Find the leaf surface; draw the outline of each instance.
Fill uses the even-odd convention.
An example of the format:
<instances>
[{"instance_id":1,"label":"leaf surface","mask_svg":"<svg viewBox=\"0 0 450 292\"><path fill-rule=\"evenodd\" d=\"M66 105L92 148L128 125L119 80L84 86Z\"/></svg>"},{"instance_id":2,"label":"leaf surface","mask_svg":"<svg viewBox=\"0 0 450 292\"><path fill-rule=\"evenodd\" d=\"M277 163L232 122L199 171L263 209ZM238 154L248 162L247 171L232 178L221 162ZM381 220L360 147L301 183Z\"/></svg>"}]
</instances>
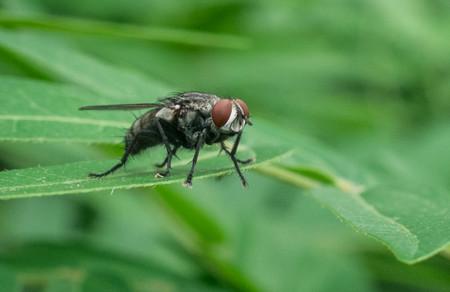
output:
<instances>
[{"instance_id":1,"label":"leaf surface","mask_svg":"<svg viewBox=\"0 0 450 292\"><path fill-rule=\"evenodd\" d=\"M76 50L60 39L55 38L43 33L27 32L14 33L6 30L0 30L0 46L10 52L28 65L53 79L68 82L82 86L102 95L114 98L121 103L127 102L143 102L169 94L173 89L171 89L161 81L140 74L130 69L115 67Z\"/></svg>"},{"instance_id":2,"label":"leaf surface","mask_svg":"<svg viewBox=\"0 0 450 292\"><path fill-rule=\"evenodd\" d=\"M91 172L100 172L110 168L118 160L80 162L63 165L4 171L0 173L0 199L22 198L26 197L83 193L106 190L114 192L115 190L154 186L159 184L180 183L184 181L190 167L191 153L185 153L180 161L173 162L172 174L169 178L159 179L154 177L153 164L163 159L153 156L151 160L143 157L131 163L127 169L101 179L88 178L87 174ZM205 151L200 158L194 180L201 178L226 175L234 171L234 167L228 157L222 156L217 159L217 151ZM256 167L260 164L279 157L287 153L286 149L262 147L241 152L240 155L255 158L257 162L244 167L244 169Z\"/></svg>"},{"instance_id":3,"label":"leaf surface","mask_svg":"<svg viewBox=\"0 0 450 292\"><path fill-rule=\"evenodd\" d=\"M7 14L0 14L0 25L3 26L19 28L28 28L75 33L100 36L115 37L148 41L156 41L187 45L239 49L249 48L249 42L246 38L231 35L217 34L181 29L174 29L158 27L149 27L127 24L118 24L110 22L89 20L83 20L72 18L51 16L47 15L44 17Z\"/></svg>"},{"instance_id":4,"label":"leaf surface","mask_svg":"<svg viewBox=\"0 0 450 292\"><path fill-rule=\"evenodd\" d=\"M409 190L402 185L396 190L371 177L368 171L360 167L353 167L349 161L339 159L336 154L319 144L296 138L296 134L279 128L263 121L259 122L245 134L251 137L243 154L256 155L258 169L263 173L303 188L312 190L312 196L357 230L378 239L392 250L400 260L411 263L424 259L445 248L450 241L448 229L450 225L448 190L430 189L426 190ZM26 33L22 35L0 32L0 44L22 57L25 61L36 64L67 81L84 87L100 95L91 95L78 89L59 89L59 95L55 85L28 83L28 87L22 85L23 80L6 81L1 97L5 102L4 120L5 124L0 133L4 140L21 140L58 139L66 141L117 143L120 138L113 138L113 132L130 124L122 113L80 113L72 110L82 105L91 104L90 100L95 99L98 103L142 96L147 92L156 97L168 90L163 85L139 74L121 70L88 57L65 45L55 44L55 59L51 60L51 54L45 50L47 43L37 35ZM117 161L86 162L50 167L8 171L0 173L0 196L4 199L43 195L65 194L150 186L183 181L188 169L189 156L185 156L174 169L172 177L159 181L152 177L153 172L151 164L161 159L140 159L126 170L101 180L92 180L85 177L88 172L105 170ZM204 152L196 177L218 176L234 171L226 157L212 158L217 154ZM283 161L281 165L265 165L259 164L281 157L293 148L297 149L294 155ZM22 106L23 112L13 112L19 107L9 100L10 93ZM27 116L24 121L15 122L10 115ZM19 131L17 126L28 125ZM133 102L149 101L140 99ZM39 108L44 103L47 107ZM46 108L53 109L46 113ZM59 120L61 114L64 119Z\"/></svg>"},{"instance_id":5,"label":"leaf surface","mask_svg":"<svg viewBox=\"0 0 450 292\"><path fill-rule=\"evenodd\" d=\"M0 99L2 103L0 110L0 140L9 141L44 142L73 142L96 143L117 143L121 141L125 131L133 120L133 116L129 113L119 113L103 112L99 114L92 112L79 112L78 108L86 104L107 102L107 100L88 91L74 86L60 85L18 78L0 77Z\"/></svg>"}]
</instances>

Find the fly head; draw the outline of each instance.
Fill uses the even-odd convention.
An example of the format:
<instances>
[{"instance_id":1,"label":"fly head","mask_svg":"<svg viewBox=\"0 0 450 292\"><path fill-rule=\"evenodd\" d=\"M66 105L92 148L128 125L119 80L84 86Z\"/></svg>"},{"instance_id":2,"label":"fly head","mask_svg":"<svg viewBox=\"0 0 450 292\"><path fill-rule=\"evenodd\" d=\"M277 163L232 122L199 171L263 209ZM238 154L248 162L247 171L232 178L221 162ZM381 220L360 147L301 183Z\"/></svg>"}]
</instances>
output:
<instances>
[{"instance_id":1,"label":"fly head","mask_svg":"<svg viewBox=\"0 0 450 292\"><path fill-rule=\"evenodd\" d=\"M211 114L212 119L215 126L221 133L238 133L242 131L246 124L252 125L249 119L249 112L248 107L245 102L239 99L221 99L215 103L212 109Z\"/></svg>"}]
</instances>

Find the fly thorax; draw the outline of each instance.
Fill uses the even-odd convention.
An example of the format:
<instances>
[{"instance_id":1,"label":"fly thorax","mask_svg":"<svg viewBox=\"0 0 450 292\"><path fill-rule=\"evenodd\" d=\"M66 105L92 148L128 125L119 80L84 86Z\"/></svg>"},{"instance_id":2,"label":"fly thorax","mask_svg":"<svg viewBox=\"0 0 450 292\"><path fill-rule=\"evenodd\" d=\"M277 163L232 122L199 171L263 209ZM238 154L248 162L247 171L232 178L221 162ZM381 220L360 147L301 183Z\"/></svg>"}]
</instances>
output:
<instances>
[{"instance_id":1,"label":"fly thorax","mask_svg":"<svg viewBox=\"0 0 450 292\"><path fill-rule=\"evenodd\" d=\"M213 105L209 103L207 103L199 110L201 115L204 117L206 117L210 116Z\"/></svg>"},{"instance_id":2,"label":"fly thorax","mask_svg":"<svg viewBox=\"0 0 450 292\"><path fill-rule=\"evenodd\" d=\"M161 119L163 119L167 121L171 121L174 119L175 115L175 110L167 107L163 107L157 112L155 116Z\"/></svg>"}]
</instances>

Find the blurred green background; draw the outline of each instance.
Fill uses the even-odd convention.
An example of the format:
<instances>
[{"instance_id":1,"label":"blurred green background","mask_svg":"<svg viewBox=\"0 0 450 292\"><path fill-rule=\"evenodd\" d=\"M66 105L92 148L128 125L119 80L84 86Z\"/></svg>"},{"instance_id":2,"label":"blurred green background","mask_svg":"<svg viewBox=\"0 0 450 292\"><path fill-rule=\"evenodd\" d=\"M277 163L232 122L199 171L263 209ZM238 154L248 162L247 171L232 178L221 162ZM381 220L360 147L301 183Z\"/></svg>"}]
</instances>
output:
<instances>
[{"instance_id":1,"label":"blurred green background","mask_svg":"<svg viewBox=\"0 0 450 292\"><path fill-rule=\"evenodd\" d=\"M248 0L184 1L162 0L84 0L72 1L50 0L2 0L0 22L3 29L18 33L28 31L67 42L78 51L110 64L140 72L182 90L199 90L226 96L238 96L247 101L253 116L269 121L298 135L316 139L372 175L390 181L421 181L450 188L450 2L446 0L319 0ZM0 289L11 292L20 282L24 291L213 291L241 290L284 291L450 291L450 266L448 258L441 255L412 266L398 262L382 245L354 231L300 190L253 172L247 172L251 188L243 190L235 176L197 181L192 192L179 187L157 191L150 189L58 197L38 198L0 202ZM31 24L7 21L9 16L29 17L43 20L70 19L104 21L141 27L173 29L208 32L228 37L215 44L215 39L206 40L204 45L190 44L190 40L172 41L146 40L73 31L65 26L51 29ZM63 144L27 144L2 142L0 146L0 165L2 170L118 156L120 148ZM204 211L222 226L226 242L209 252L228 259L227 268L196 251L186 239L190 236L159 198L166 193L177 192L196 208ZM0 74L61 82L57 77L37 69L2 49L0 53ZM24 272L12 276L12 270Z\"/></svg>"}]
</instances>

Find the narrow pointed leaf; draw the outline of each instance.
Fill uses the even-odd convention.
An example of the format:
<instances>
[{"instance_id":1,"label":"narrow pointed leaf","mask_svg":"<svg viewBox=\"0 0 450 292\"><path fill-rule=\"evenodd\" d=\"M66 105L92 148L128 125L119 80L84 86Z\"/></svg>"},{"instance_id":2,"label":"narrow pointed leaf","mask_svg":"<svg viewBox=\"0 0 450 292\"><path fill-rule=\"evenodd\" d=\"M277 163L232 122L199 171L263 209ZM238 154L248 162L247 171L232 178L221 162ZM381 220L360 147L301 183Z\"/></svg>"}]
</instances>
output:
<instances>
[{"instance_id":1,"label":"narrow pointed leaf","mask_svg":"<svg viewBox=\"0 0 450 292\"><path fill-rule=\"evenodd\" d=\"M389 248L399 260L408 263L415 263L425 259L443 250L450 245L450 202L447 190L434 187L402 187L380 184L367 187L336 177L332 186L329 185L329 179L324 185L318 184L322 180L315 181L316 174L306 177L302 167L299 171L291 167L287 168L276 166L262 166L259 171L289 183L309 190L309 194L330 210L338 217L351 226L357 231L376 239Z\"/></svg>"},{"instance_id":2,"label":"narrow pointed leaf","mask_svg":"<svg viewBox=\"0 0 450 292\"><path fill-rule=\"evenodd\" d=\"M44 142L44 141L61 142L104 143L117 143L122 141L125 130L134 118L130 113L118 113L104 112L100 114L92 112L80 112L78 107L95 102L102 103L108 102L106 100L78 87L54 84L17 78L0 77L0 99L2 103L0 110L0 140L11 141Z\"/></svg>"},{"instance_id":3,"label":"narrow pointed leaf","mask_svg":"<svg viewBox=\"0 0 450 292\"><path fill-rule=\"evenodd\" d=\"M139 160L132 161L126 169L101 179L94 179L87 176L91 172L100 172L109 168L117 162L117 160L81 162L55 166L6 171L0 172L0 199L8 199L41 196L83 193L98 191L108 191L112 193L117 190L152 186L173 183L180 183L184 181L190 167L191 153L185 153L181 160L173 163L172 175L164 179L154 178L154 163L158 162L163 158L154 156L150 159L141 156ZM199 161L194 181L197 179L216 176L222 176L233 172L234 168L230 160L226 156L217 157L217 150L204 151ZM253 157L257 162L242 168L253 168L261 164L280 157L288 153L286 148L275 148L262 147L249 149L240 153L244 157ZM236 182L240 183L237 177Z\"/></svg>"},{"instance_id":4,"label":"narrow pointed leaf","mask_svg":"<svg viewBox=\"0 0 450 292\"><path fill-rule=\"evenodd\" d=\"M210 33L198 31L193 31L181 29L176 29L157 27L148 27L126 24L122 24L93 20L85 20L63 17L52 17L48 15L44 17L7 14L0 14L0 26L20 28L27 28L85 34L112 37L118 37L128 39L134 39L148 41L155 41L179 44L210 47L228 48L237 49L244 49L249 47L249 41L244 38L236 36Z\"/></svg>"},{"instance_id":5,"label":"narrow pointed leaf","mask_svg":"<svg viewBox=\"0 0 450 292\"><path fill-rule=\"evenodd\" d=\"M409 263L414 263L429 257L441 250L450 243L450 202L448 194L445 190L432 187L421 187L411 188L390 186L386 185L371 188L359 194L351 194L329 189L319 189L312 192L313 197L329 207L339 216L357 229L378 239L390 248L400 260Z\"/></svg>"},{"instance_id":6,"label":"narrow pointed leaf","mask_svg":"<svg viewBox=\"0 0 450 292\"><path fill-rule=\"evenodd\" d=\"M173 90L160 81L148 77L128 69L115 67L80 52L72 48L61 40L50 37L45 34L26 32L17 33L4 30L0 30L0 46L13 54L33 68L54 79L73 83L89 89L99 94L114 98L122 103L127 101L137 102L135 101L145 102L149 99L154 99L168 94Z\"/></svg>"}]
</instances>

